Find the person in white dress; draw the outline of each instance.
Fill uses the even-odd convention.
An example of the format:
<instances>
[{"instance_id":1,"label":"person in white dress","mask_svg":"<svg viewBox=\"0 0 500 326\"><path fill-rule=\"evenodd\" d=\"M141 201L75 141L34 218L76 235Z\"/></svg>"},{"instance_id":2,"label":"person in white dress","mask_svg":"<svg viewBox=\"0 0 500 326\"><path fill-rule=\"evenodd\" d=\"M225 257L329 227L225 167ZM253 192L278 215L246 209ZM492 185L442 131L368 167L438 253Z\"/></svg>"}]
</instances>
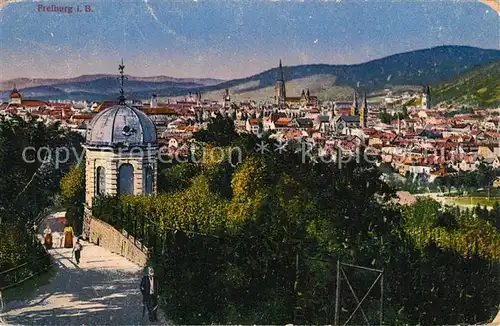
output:
<instances>
[{"instance_id":1,"label":"person in white dress","mask_svg":"<svg viewBox=\"0 0 500 326\"><path fill-rule=\"evenodd\" d=\"M54 248L61 247L62 245L62 237L59 232L55 231L51 234L53 235L53 244Z\"/></svg>"}]
</instances>

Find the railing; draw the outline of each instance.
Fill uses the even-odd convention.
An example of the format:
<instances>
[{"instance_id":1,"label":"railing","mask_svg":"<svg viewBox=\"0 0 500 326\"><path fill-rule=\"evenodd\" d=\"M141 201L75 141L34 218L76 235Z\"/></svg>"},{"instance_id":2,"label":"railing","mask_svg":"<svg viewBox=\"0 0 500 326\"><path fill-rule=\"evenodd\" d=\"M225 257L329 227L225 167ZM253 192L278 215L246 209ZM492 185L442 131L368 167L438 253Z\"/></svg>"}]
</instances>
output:
<instances>
[{"instance_id":1,"label":"railing","mask_svg":"<svg viewBox=\"0 0 500 326\"><path fill-rule=\"evenodd\" d=\"M4 308L4 303L2 293L6 290L12 288L21 284L39 274L46 271L50 268L55 265L55 262L51 260L51 256L48 252L44 246L44 251L42 255L34 258L24 263L4 271L0 272L0 312L3 312ZM46 264L42 261L46 260L50 260L50 264Z\"/></svg>"},{"instance_id":2,"label":"railing","mask_svg":"<svg viewBox=\"0 0 500 326\"><path fill-rule=\"evenodd\" d=\"M54 261L42 268L37 271L33 271L33 266L42 261L50 256L49 252L45 252L42 256L36 258L22 264L9 269L0 273L0 279L2 287L0 287L0 291L4 291L8 289L18 285L48 269L49 268L54 265ZM25 268L26 266L31 266L27 271Z\"/></svg>"},{"instance_id":3,"label":"railing","mask_svg":"<svg viewBox=\"0 0 500 326\"><path fill-rule=\"evenodd\" d=\"M146 240L140 240L135 237L131 234L128 233L125 229L121 229L121 234L127 239L131 242L141 251L147 255L149 251L149 250L148 246L144 245L144 243L142 243Z\"/></svg>"},{"instance_id":4,"label":"railing","mask_svg":"<svg viewBox=\"0 0 500 326\"><path fill-rule=\"evenodd\" d=\"M158 231L158 225L155 223L148 223L148 217L141 212L128 206L126 209L127 214L121 209L111 214L105 214L105 217L98 214L94 215L91 211L92 216L110 225L120 232L123 236L133 243L137 248L146 254L149 252L149 248L153 247L156 241L156 235ZM97 200L96 202L94 199L92 206L95 209Z\"/></svg>"}]
</instances>

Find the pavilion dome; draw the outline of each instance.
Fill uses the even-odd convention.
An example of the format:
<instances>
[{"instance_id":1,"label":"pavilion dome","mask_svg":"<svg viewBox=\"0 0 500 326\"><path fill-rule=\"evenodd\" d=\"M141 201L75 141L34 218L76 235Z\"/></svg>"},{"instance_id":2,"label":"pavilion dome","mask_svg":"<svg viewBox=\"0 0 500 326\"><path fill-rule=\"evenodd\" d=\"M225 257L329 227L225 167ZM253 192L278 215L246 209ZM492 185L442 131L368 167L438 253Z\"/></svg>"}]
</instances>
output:
<instances>
[{"instance_id":1,"label":"pavilion dome","mask_svg":"<svg viewBox=\"0 0 500 326\"><path fill-rule=\"evenodd\" d=\"M137 109L124 104L120 104L108 108L98 113L92 120L87 130L86 139L86 145L92 146L115 147L120 145L131 146L140 146L157 145L156 128L151 119L143 112Z\"/></svg>"}]
</instances>

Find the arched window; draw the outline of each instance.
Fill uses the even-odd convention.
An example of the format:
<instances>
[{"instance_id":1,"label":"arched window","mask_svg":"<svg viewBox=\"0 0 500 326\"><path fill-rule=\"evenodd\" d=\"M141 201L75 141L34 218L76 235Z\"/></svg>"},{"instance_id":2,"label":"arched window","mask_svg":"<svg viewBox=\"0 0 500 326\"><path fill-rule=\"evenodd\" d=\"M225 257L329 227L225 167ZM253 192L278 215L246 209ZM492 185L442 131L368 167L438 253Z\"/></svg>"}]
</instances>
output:
<instances>
[{"instance_id":1,"label":"arched window","mask_svg":"<svg viewBox=\"0 0 500 326\"><path fill-rule=\"evenodd\" d=\"M154 177L153 168L149 165L148 165L144 167L143 172L144 192L145 194L149 194L153 193L154 185Z\"/></svg>"},{"instance_id":2,"label":"arched window","mask_svg":"<svg viewBox=\"0 0 500 326\"><path fill-rule=\"evenodd\" d=\"M118 173L118 195L122 195L133 194L134 192L134 169L132 165L127 163L125 164L120 165Z\"/></svg>"},{"instance_id":3,"label":"arched window","mask_svg":"<svg viewBox=\"0 0 500 326\"><path fill-rule=\"evenodd\" d=\"M96 196L101 196L105 195L106 188L105 187L105 168L101 166L98 166L96 170L96 178L95 182L96 186Z\"/></svg>"}]
</instances>

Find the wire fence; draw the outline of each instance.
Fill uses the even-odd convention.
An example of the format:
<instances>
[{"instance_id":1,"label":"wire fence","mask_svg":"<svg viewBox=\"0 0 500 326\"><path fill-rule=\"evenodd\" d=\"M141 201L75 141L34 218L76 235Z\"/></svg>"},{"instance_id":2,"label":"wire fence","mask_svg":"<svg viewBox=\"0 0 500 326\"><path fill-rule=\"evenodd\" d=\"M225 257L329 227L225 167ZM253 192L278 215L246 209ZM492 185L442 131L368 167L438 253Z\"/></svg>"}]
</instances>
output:
<instances>
[{"instance_id":1,"label":"wire fence","mask_svg":"<svg viewBox=\"0 0 500 326\"><path fill-rule=\"evenodd\" d=\"M50 255L47 251L46 253L29 261L15 267L9 269L0 273L0 291L4 291L8 289L16 286L37 275L51 267L55 263L51 262L47 265L47 260L50 260Z\"/></svg>"},{"instance_id":2,"label":"wire fence","mask_svg":"<svg viewBox=\"0 0 500 326\"><path fill-rule=\"evenodd\" d=\"M0 272L0 312L4 312L5 305L2 293L9 289L13 288L42 273L50 269L55 264L51 257L50 253L46 249L45 247L40 245L39 248L41 248L41 253L21 264ZM34 243L39 241L34 231L32 231L31 236Z\"/></svg>"}]
</instances>

